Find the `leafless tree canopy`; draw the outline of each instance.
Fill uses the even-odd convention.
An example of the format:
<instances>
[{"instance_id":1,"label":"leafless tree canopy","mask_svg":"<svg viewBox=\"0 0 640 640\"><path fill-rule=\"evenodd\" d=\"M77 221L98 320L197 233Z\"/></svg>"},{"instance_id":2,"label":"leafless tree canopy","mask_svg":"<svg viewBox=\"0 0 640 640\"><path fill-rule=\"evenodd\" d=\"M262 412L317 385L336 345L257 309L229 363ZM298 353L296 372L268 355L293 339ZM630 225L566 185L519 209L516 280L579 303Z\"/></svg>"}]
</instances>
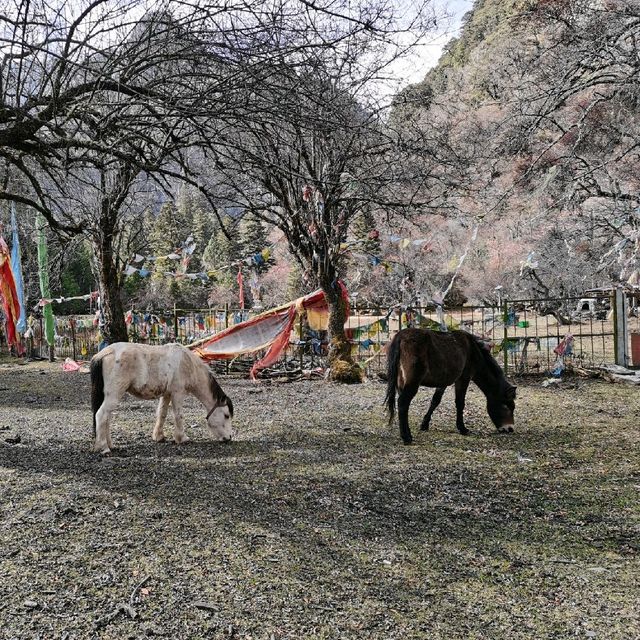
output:
<instances>
[{"instance_id":1,"label":"leafless tree canopy","mask_svg":"<svg viewBox=\"0 0 640 640\"><path fill-rule=\"evenodd\" d=\"M0 145L2 180L1 199L11 199L40 210L54 229L70 235L83 233L93 241L99 264L101 289L115 318L119 317L117 282L119 278L118 250L150 184L169 192L178 180L189 182L215 203L238 202L284 230L297 258L309 266L325 265L315 275L325 283L335 281L337 253L354 214L380 200L406 202L388 187L402 172L388 173L399 148L393 137L382 133L380 103L395 60L413 48L435 21L428 4L399 9L392 1L347 3L337 0L240 1L231 3L96 0L70 3L39 0L29 3L4 0L0 29L2 64L0 76ZM302 196L306 184L313 190L313 210Z\"/></svg>"}]
</instances>

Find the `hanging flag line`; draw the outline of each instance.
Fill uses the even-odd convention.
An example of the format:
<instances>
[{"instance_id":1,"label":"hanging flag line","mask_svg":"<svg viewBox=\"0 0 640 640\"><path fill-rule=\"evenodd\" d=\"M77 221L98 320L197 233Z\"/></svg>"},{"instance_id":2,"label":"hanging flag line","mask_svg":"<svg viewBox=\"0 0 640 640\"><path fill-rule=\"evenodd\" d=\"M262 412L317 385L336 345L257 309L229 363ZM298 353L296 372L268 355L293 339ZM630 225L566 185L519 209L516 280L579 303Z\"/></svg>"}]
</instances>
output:
<instances>
[{"instance_id":1,"label":"hanging flag line","mask_svg":"<svg viewBox=\"0 0 640 640\"><path fill-rule=\"evenodd\" d=\"M151 271L143 267L145 262L154 262L161 260L181 261L181 268L180 275L186 275L186 270L197 245L191 233L183 243L172 252L168 254L161 256L134 254L125 268L123 272L125 276L130 276L138 272L142 278L146 277L150 275ZM141 264L140 267L132 266L136 264ZM192 274L196 277L201 274Z\"/></svg>"},{"instance_id":2,"label":"hanging flag line","mask_svg":"<svg viewBox=\"0 0 640 640\"><path fill-rule=\"evenodd\" d=\"M398 244L401 251L406 250L409 246L426 249L433 238L422 238L418 239L404 238L400 236L392 234L381 234L376 228L369 233L367 238L359 239L340 244L340 252L348 252L352 247L363 244L369 240L377 240L383 237L392 244ZM356 252L351 252L354 256L368 259L369 264L374 267L381 265L388 274L394 264L401 264L400 262L384 258L373 253L362 251Z\"/></svg>"},{"instance_id":3,"label":"hanging flag line","mask_svg":"<svg viewBox=\"0 0 640 640\"><path fill-rule=\"evenodd\" d=\"M285 237L284 235L261 251L210 270L194 273L187 273L186 270L196 246L192 235L189 235L181 247L176 248L172 253L162 256L158 256L135 254L129 261L123 272L125 276L131 276L137 273L144 278L150 276L152 271L143 266L145 262L155 262L159 260L170 260L175 261L182 260L182 271L163 271L162 275L179 279L200 280L205 283L212 277L222 272L244 266L251 267L258 267L268 262L272 255L273 247ZM368 235L368 239L377 239L384 237L392 244L399 244L400 249L404 250L410 246L420 248L430 243L430 238L412 239L390 234L382 234L374 228ZM367 253L371 266L382 265L388 273L395 261L386 260L372 253ZM367 239L360 239L340 244L340 252L348 251L351 247L367 242Z\"/></svg>"},{"instance_id":4,"label":"hanging flag line","mask_svg":"<svg viewBox=\"0 0 640 640\"><path fill-rule=\"evenodd\" d=\"M144 278L150 276L152 271L143 267L133 266L147 261L154 262L164 259L175 260L182 260L182 271L163 271L162 275L179 279L200 280L207 283L211 277L219 273L245 265L249 267L259 267L272 259L273 247L286 236L282 235L281 237L260 251L243 258L210 270L194 273L187 273L186 270L196 246L192 236L189 236L183 245L165 256L147 256L136 254L132 257L123 272L126 277L137 273Z\"/></svg>"},{"instance_id":5,"label":"hanging flag line","mask_svg":"<svg viewBox=\"0 0 640 640\"><path fill-rule=\"evenodd\" d=\"M48 304L54 303L65 303L70 301L83 300L96 300L99 296L99 291L95 291L88 294L78 296L68 297L46 298L41 298L35 306L34 308L42 307Z\"/></svg>"}]
</instances>

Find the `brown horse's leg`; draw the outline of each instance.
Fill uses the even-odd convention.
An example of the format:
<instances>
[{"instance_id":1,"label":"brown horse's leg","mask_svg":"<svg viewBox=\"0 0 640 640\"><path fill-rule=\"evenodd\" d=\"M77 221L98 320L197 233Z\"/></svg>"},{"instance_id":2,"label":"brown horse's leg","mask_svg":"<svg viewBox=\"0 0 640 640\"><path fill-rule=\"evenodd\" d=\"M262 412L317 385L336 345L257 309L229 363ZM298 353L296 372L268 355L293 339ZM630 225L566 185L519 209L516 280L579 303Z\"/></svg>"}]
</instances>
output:
<instances>
[{"instance_id":1,"label":"brown horse's leg","mask_svg":"<svg viewBox=\"0 0 640 640\"><path fill-rule=\"evenodd\" d=\"M407 385L400 391L397 402L400 431L401 436L405 444L412 444L412 437L408 420L408 412L411 401L415 396L418 390L418 385Z\"/></svg>"},{"instance_id":2,"label":"brown horse's leg","mask_svg":"<svg viewBox=\"0 0 640 640\"><path fill-rule=\"evenodd\" d=\"M441 387L436 389L432 398L430 406L427 413L424 417L420 428L422 431L426 431L429 429L431 417L435 410L439 405L446 389L446 387Z\"/></svg>"},{"instance_id":3,"label":"brown horse's leg","mask_svg":"<svg viewBox=\"0 0 640 640\"><path fill-rule=\"evenodd\" d=\"M456 417L456 424L457 428L462 435L467 435L470 431L465 427L463 414L465 406L465 399L468 387L470 383L470 378L466 377L460 377L455 384L455 400L457 416Z\"/></svg>"}]
</instances>

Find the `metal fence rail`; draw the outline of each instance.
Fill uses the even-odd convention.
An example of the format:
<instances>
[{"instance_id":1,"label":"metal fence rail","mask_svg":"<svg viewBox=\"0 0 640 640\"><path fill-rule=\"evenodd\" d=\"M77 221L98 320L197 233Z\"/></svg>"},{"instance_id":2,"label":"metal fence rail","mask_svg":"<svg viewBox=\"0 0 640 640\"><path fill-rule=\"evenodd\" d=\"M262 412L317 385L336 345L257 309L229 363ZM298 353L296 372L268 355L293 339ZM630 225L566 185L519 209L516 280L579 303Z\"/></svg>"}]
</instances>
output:
<instances>
[{"instance_id":1,"label":"metal fence rail","mask_svg":"<svg viewBox=\"0 0 640 640\"><path fill-rule=\"evenodd\" d=\"M464 306L438 314L435 309L414 307L397 310L383 316L371 316L369 310L357 309L348 323L359 329L354 341L354 357L365 364L369 373L386 369L384 346L398 330L409 326L438 329L444 328L466 330L484 339L506 372L513 374L543 373L570 367L592 367L615 361L615 336L611 302L609 296L591 297L571 297L556 299L534 299L509 300L498 306Z\"/></svg>"},{"instance_id":2,"label":"metal fence rail","mask_svg":"<svg viewBox=\"0 0 640 640\"><path fill-rule=\"evenodd\" d=\"M637 295L624 297L624 336L616 326L615 296L590 294L583 297L507 300L498 306L465 306L438 312L434 307L410 307L399 305L391 309L370 308L354 305L345 327L352 346L352 355L370 375L386 370L386 346L400 329L411 327L466 330L484 339L505 371L511 375L552 372L571 367L591 367L619 361L619 352L630 354L631 333L640 333L640 321L637 310ZM186 344L221 331L251 317L251 312L226 307L201 309L175 309L164 311L127 312L126 317L130 341L160 344L175 341ZM100 336L92 315L56 317L55 355L60 358L89 359L97 350ZM277 367L283 370L312 369L325 366L327 343L326 332L312 332L301 317L296 324L283 360ZM41 318L32 325L33 333L24 343L31 357L48 357ZM260 354L214 365L221 372L246 372Z\"/></svg>"}]
</instances>

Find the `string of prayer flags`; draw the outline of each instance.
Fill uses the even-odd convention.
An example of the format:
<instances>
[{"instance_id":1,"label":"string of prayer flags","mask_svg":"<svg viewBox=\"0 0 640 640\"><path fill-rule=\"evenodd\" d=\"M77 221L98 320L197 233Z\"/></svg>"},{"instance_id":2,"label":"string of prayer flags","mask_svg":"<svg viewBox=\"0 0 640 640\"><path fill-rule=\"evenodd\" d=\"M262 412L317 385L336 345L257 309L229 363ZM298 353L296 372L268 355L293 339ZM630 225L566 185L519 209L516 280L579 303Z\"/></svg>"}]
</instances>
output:
<instances>
[{"instance_id":1,"label":"string of prayer flags","mask_svg":"<svg viewBox=\"0 0 640 640\"><path fill-rule=\"evenodd\" d=\"M59 304L71 301L82 300L84 301L89 300L97 300L99 293L100 292L96 291L91 293L78 296L68 297L46 298L41 298L35 307L44 307L51 304L55 302Z\"/></svg>"},{"instance_id":2,"label":"string of prayer flags","mask_svg":"<svg viewBox=\"0 0 640 640\"><path fill-rule=\"evenodd\" d=\"M176 261L181 260L181 266L174 271L163 271L164 276L179 279L200 280L204 283L208 282L210 278L221 272L244 265L248 267L260 267L272 259L272 245L242 259L206 272L187 273L188 266L197 245L190 235L180 248L165 256L144 256L136 253L125 267L123 274L128 277L137 274L144 278L151 275L151 271L141 266L146 262L154 262L165 259Z\"/></svg>"}]
</instances>

